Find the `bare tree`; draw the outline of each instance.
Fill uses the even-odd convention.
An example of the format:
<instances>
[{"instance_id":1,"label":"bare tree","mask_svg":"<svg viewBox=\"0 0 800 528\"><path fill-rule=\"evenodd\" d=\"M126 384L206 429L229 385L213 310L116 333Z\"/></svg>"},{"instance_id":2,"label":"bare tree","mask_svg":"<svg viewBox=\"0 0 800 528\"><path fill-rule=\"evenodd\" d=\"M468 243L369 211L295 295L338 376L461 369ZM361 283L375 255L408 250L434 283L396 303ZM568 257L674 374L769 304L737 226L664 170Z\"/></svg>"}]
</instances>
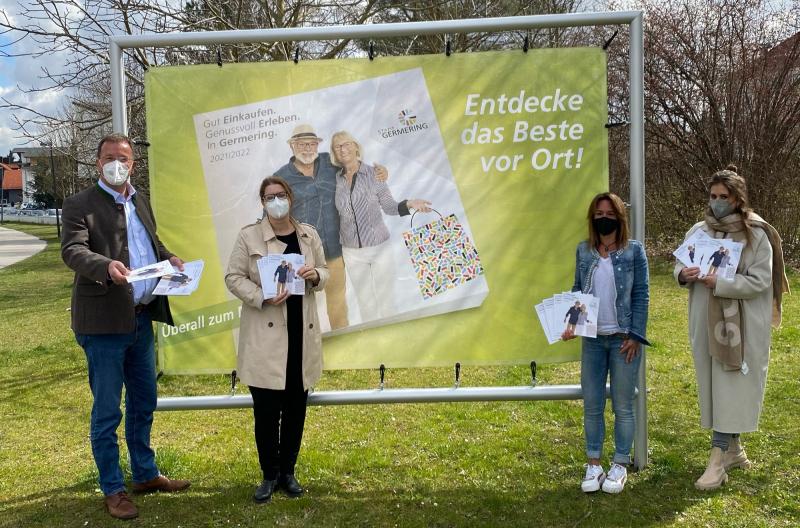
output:
<instances>
[{"instance_id":1,"label":"bare tree","mask_svg":"<svg viewBox=\"0 0 800 528\"><path fill-rule=\"evenodd\" d=\"M647 136L648 220L653 234L676 234L701 215L704 208L707 177L730 163L735 163L747 180L753 207L783 233L790 249L797 250L800 200L796 185L799 165L800 121L800 36L794 34L797 25L781 9L761 0L672 0L646 3L646 60L645 69Z\"/></svg>"},{"instance_id":2,"label":"bare tree","mask_svg":"<svg viewBox=\"0 0 800 528\"><path fill-rule=\"evenodd\" d=\"M582 0L520 0L484 1L470 0L409 1L381 0L373 21L383 23L428 21L564 13L576 11L582 6ZM525 32L495 33L458 33L451 35L420 35L387 39L375 42L373 48L380 55L432 54L445 51L449 40L451 52L461 52L504 49L523 46L526 36L530 47L553 47L572 44L585 38L582 28L552 28ZM358 43L363 50L368 50L369 42Z\"/></svg>"},{"instance_id":3,"label":"bare tree","mask_svg":"<svg viewBox=\"0 0 800 528\"><path fill-rule=\"evenodd\" d=\"M185 5L165 0L19 0L13 12L0 9L0 32L9 42L0 47L0 55L38 60L56 54L64 58L64 65L57 69L41 66L41 85L33 87L19 87L30 92L57 90L65 94L69 105L53 116L31 106L0 98L0 106L14 111L18 132L35 142L57 131L70 130L87 143L76 156L76 162L89 167L94 158L87 154L102 135L111 129L108 41L110 35L335 25L482 17L570 11L578 7L580 0L539 0L399 2L392 0L189 0ZM144 73L148 68L162 65L225 62L277 61L304 58L324 59L365 53L367 43L356 43L344 39L330 42L233 44L211 48L205 46L125 50L125 76L130 136L144 140L147 136L144 118ZM453 51L478 50L522 45L523 36L516 34L461 34L453 36ZM437 52L443 49L445 37L431 36L382 42L381 54ZM566 41L564 29L530 34L529 46L557 45ZM146 158L140 157L139 184L146 184ZM13 56L11 49L28 49Z\"/></svg>"},{"instance_id":4,"label":"bare tree","mask_svg":"<svg viewBox=\"0 0 800 528\"><path fill-rule=\"evenodd\" d=\"M55 70L42 65L40 86L19 88L32 93L55 90L64 93L68 102L67 107L52 115L34 107L0 97L0 107L13 110L18 131L33 142L67 130L73 131L72 137L81 137L86 145L76 150L76 162L89 167L93 164L92 148L98 139L111 128L110 87L108 41L110 35L194 31L292 27L305 25L358 24L366 22L374 15L376 0L329 2L315 0L273 1L203 0L182 5L166 0L19 0L13 13L0 10L0 32L8 42L0 47L0 56L24 58L33 62L55 54L64 58L63 66ZM147 138L144 105L144 72L150 67L174 64L193 64L221 60L231 62L285 60L294 58L296 50L302 57L329 58L340 55L351 44L348 39L334 42L316 42L301 49L295 43L243 44L210 49L202 46L165 49L161 48L125 50L125 78L129 120L129 135L143 141ZM138 185L146 187L146 151L139 148ZM12 49L25 49L29 51L11 53Z\"/></svg>"},{"instance_id":5,"label":"bare tree","mask_svg":"<svg viewBox=\"0 0 800 528\"><path fill-rule=\"evenodd\" d=\"M702 217L705 207L708 177L733 162L748 182L753 208L781 231L788 254L800 257L800 193L797 189L800 131L797 126L800 108L799 72L800 50L796 12L788 9L785 3L760 0L646 0L636 7L645 11L645 132L647 233L651 247L669 254L690 224ZM628 92L628 35L623 30L609 51L609 105L611 122L627 120ZM626 193L628 182L628 136L626 128L609 130L611 188Z\"/></svg>"}]
</instances>

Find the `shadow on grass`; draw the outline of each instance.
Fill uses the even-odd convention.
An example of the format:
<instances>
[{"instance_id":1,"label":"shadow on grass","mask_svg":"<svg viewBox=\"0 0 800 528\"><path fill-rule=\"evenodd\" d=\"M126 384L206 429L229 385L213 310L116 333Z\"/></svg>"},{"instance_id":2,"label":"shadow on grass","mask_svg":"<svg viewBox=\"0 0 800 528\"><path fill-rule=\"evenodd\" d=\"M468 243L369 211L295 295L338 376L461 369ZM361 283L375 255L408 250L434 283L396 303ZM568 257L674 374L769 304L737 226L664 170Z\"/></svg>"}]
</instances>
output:
<instances>
[{"instance_id":1,"label":"shadow on grass","mask_svg":"<svg viewBox=\"0 0 800 528\"><path fill-rule=\"evenodd\" d=\"M8 401L23 390L27 393L32 393L36 394L44 391L51 390L60 385L72 387L80 379L86 377L85 368L81 367L74 367L57 371L38 374L9 377L2 378L2 383L0 383L0 400L4 401Z\"/></svg>"},{"instance_id":2,"label":"shadow on grass","mask_svg":"<svg viewBox=\"0 0 800 528\"><path fill-rule=\"evenodd\" d=\"M377 489L349 489L364 482L315 481L309 484L307 494L299 499L290 499L279 493L266 505L256 505L250 499L256 483L226 482L218 486L200 479L186 492L175 494L156 494L132 497L140 511L139 522L152 526L220 526L225 525L260 526L271 523L286 526L543 526L551 527L654 526L668 524L687 507L710 496L693 490L692 483L696 472L702 468L692 468L665 476L657 471L652 474L647 471L634 476L622 495L585 494L580 491L578 477L573 485L566 488L547 481L545 475L533 476L517 488L494 489L478 485L435 487L420 481L412 487L392 487L391 472ZM102 498L95 490L90 476L75 485L22 496L7 502L0 508L3 520L0 526L102 526L112 522L104 510Z\"/></svg>"}]
</instances>

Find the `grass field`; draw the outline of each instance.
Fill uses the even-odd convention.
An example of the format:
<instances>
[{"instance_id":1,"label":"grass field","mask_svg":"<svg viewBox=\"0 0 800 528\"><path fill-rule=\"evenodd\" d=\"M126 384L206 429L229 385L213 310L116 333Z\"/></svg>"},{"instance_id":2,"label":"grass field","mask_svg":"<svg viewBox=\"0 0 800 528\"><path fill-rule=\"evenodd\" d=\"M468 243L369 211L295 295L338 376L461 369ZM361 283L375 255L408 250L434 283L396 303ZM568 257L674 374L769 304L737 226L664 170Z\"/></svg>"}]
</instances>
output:
<instances>
[{"instance_id":1,"label":"grass field","mask_svg":"<svg viewBox=\"0 0 800 528\"><path fill-rule=\"evenodd\" d=\"M255 505L250 497L259 477L250 410L157 413L152 439L164 474L194 481L188 493L135 498L141 514L130 526L198 527L259 526L533 526L554 527L649 526L756 527L800 525L800 323L798 295L784 301L784 325L773 334L772 362L760 432L742 437L754 466L751 471L733 470L728 486L717 492L697 492L692 485L707 462L709 433L699 427L694 378L686 331L686 292L673 286L668 263L652 265L650 339L655 343L648 351L650 466L631 477L623 495L583 494L579 487L583 462L581 402L423 404L310 408L297 474L309 492L295 501L278 495L269 505ZM72 275L61 262L54 226L13 226L47 240L47 250L0 272L0 527L118 526L104 511L88 440L90 399L84 356L69 330L69 302ZM529 383L528 367L464 368L461 386L522 385ZM224 376L161 378L160 395L224 394L228 381ZM388 387L451 387L452 369L391 370ZM375 371L326 372L317 390L374 388L378 383ZM540 384L578 383L578 363L539 367ZM790 277L794 291L800 290L800 281L795 273Z\"/></svg>"}]
</instances>

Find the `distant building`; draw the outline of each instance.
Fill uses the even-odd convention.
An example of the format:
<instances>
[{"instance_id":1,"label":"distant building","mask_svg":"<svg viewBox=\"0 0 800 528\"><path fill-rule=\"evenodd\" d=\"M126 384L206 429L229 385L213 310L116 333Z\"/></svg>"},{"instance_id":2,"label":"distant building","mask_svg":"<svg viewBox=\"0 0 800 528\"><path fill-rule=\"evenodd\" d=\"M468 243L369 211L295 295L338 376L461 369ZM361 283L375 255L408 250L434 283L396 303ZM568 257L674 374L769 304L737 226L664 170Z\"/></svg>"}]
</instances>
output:
<instances>
[{"instance_id":1,"label":"distant building","mask_svg":"<svg viewBox=\"0 0 800 528\"><path fill-rule=\"evenodd\" d=\"M2 181L0 188L0 204L14 204L23 201L23 196L22 173L19 165L12 163L6 163L4 159L0 161L0 181Z\"/></svg>"},{"instance_id":2,"label":"distant building","mask_svg":"<svg viewBox=\"0 0 800 528\"><path fill-rule=\"evenodd\" d=\"M18 159L21 172L22 188L22 203L32 202L35 191L35 182L37 169L41 175L42 170L40 166L44 165L44 171L48 171L50 167L50 157L51 151L49 147L20 147L12 150L10 154ZM67 156L63 155L60 147L54 147L52 152L56 169L61 170L65 163L62 158L68 159ZM64 175L62 174L58 177L63 179ZM59 183L59 188L64 184ZM64 192L60 188L59 192Z\"/></svg>"},{"instance_id":3,"label":"distant building","mask_svg":"<svg viewBox=\"0 0 800 528\"><path fill-rule=\"evenodd\" d=\"M32 201L35 190L34 184L36 167L41 163L47 165L49 162L49 148L41 147L20 147L12 150L10 155L16 155L19 160L19 165L21 170L22 190L22 202L25 203Z\"/></svg>"}]
</instances>

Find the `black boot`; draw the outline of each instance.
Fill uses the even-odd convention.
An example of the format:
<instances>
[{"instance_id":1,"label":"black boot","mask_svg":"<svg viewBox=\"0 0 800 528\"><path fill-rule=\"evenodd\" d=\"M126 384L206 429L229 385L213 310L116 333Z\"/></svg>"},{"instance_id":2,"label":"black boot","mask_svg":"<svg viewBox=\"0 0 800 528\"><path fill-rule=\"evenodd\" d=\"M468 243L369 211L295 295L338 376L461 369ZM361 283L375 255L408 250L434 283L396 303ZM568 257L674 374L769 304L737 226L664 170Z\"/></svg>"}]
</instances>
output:
<instances>
[{"instance_id":1,"label":"black boot","mask_svg":"<svg viewBox=\"0 0 800 528\"><path fill-rule=\"evenodd\" d=\"M282 474L279 478L278 483L278 487L283 489L289 497L300 497L304 492L304 490L293 474Z\"/></svg>"},{"instance_id":2,"label":"black boot","mask_svg":"<svg viewBox=\"0 0 800 528\"><path fill-rule=\"evenodd\" d=\"M257 503L264 503L269 501L273 493L277 486L277 480L263 480L256 490L253 496L253 500Z\"/></svg>"}]
</instances>

